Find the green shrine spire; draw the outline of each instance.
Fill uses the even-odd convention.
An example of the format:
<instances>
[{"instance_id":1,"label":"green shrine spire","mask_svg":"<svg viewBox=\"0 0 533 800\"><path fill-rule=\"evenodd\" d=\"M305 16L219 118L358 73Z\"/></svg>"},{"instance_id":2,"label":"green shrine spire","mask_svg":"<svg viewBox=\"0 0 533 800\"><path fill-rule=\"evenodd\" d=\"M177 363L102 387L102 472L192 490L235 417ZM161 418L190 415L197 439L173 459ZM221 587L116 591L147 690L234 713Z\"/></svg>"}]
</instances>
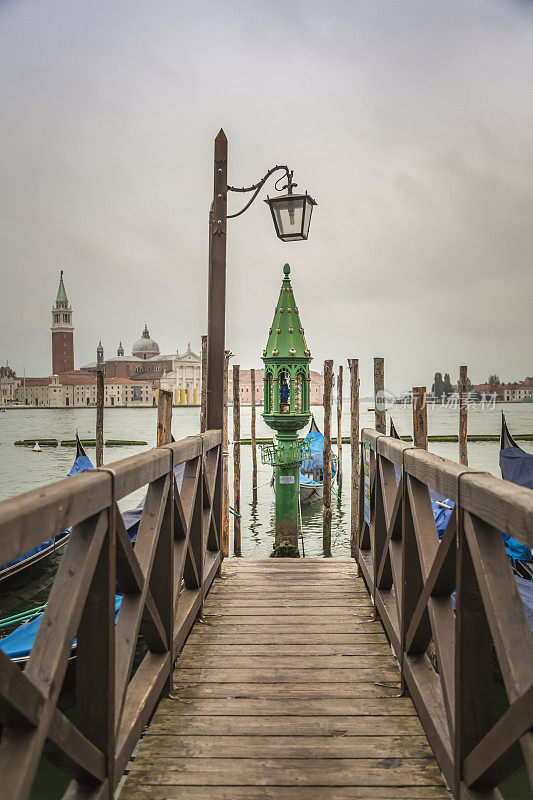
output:
<instances>
[{"instance_id":1,"label":"green shrine spire","mask_svg":"<svg viewBox=\"0 0 533 800\"><path fill-rule=\"evenodd\" d=\"M284 264L284 276L272 326L270 330L266 348L262 357L281 358L291 358L295 357L309 359L311 355L306 343L304 331L299 315L290 280L290 265Z\"/></svg>"},{"instance_id":2,"label":"green shrine spire","mask_svg":"<svg viewBox=\"0 0 533 800\"><path fill-rule=\"evenodd\" d=\"M267 343L262 359L265 365L264 382L264 408L263 417L267 425L278 433L276 445L263 448L262 456L264 463L268 463L275 467L276 513L276 535L275 554L298 556L298 502L300 466L303 455L302 447L298 440L298 431L306 425L310 418L310 384L309 365L311 358L290 281L290 266L285 264L282 285Z\"/></svg>"}]
</instances>

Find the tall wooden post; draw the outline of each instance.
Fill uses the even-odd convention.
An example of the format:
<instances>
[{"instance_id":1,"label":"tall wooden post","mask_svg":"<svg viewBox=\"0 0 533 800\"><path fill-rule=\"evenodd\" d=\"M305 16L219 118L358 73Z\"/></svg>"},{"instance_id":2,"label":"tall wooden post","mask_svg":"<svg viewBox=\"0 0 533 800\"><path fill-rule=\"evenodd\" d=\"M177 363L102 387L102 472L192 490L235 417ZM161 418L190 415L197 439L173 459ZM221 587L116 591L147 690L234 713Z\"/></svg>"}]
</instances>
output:
<instances>
[{"instance_id":1,"label":"tall wooden post","mask_svg":"<svg viewBox=\"0 0 533 800\"><path fill-rule=\"evenodd\" d=\"M328 557L331 556L331 519L332 515L331 506L331 411L333 380L333 360L326 360L324 363L324 391L323 395L324 417L323 458L323 548L324 556Z\"/></svg>"},{"instance_id":2,"label":"tall wooden post","mask_svg":"<svg viewBox=\"0 0 533 800\"><path fill-rule=\"evenodd\" d=\"M228 375L230 354L230 350L225 350L224 361L224 392L223 415L222 442L222 545L222 556L226 558L229 554L229 471L228 467L229 459L228 422Z\"/></svg>"},{"instance_id":3,"label":"tall wooden post","mask_svg":"<svg viewBox=\"0 0 533 800\"><path fill-rule=\"evenodd\" d=\"M384 358L380 357L374 357L374 397L375 419L375 429L381 433L386 433L386 412L384 402Z\"/></svg>"},{"instance_id":4,"label":"tall wooden post","mask_svg":"<svg viewBox=\"0 0 533 800\"><path fill-rule=\"evenodd\" d=\"M460 366L460 373L458 389L459 391L459 462L468 467L467 440L467 433L468 393L467 366Z\"/></svg>"},{"instance_id":5,"label":"tall wooden post","mask_svg":"<svg viewBox=\"0 0 533 800\"><path fill-rule=\"evenodd\" d=\"M256 438L256 400L255 396L256 392L255 373L255 369L251 369L250 373L251 393L251 439L252 461L252 501L255 505L258 499L257 488L257 461Z\"/></svg>"},{"instance_id":6,"label":"tall wooden post","mask_svg":"<svg viewBox=\"0 0 533 800\"><path fill-rule=\"evenodd\" d=\"M214 186L213 199L209 221L209 276L208 299L208 353L207 376L207 404L206 423L208 429L223 430L223 392L225 333L226 277L227 183L227 169L228 145L225 132L221 129L215 140L214 155ZM222 530L222 470L218 469L215 484L213 502L213 512L217 530Z\"/></svg>"},{"instance_id":7,"label":"tall wooden post","mask_svg":"<svg viewBox=\"0 0 533 800\"><path fill-rule=\"evenodd\" d=\"M339 365L338 371L337 386L337 447L338 463L337 482L339 499L342 493L342 480L343 476L342 453L342 410L343 388L343 366Z\"/></svg>"},{"instance_id":8,"label":"tall wooden post","mask_svg":"<svg viewBox=\"0 0 533 800\"><path fill-rule=\"evenodd\" d=\"M157 438L157 446L159 447L171 442L172 398L172 392L167 390L159 389L158 396Z\"/></svg>"},{"instance_id":9,"label":"tall wooden post","mask_svg":"<svg viewBox=\"0 0 533 800\"><path fill-rule=\"evenodd\" d=\"M203 433L207 430L207 335L202 335L201 340L202 343L201 348L201 402L200 425L200 432Z\"/></svg>"},{"instance_id":10,"label":"tall wooden post","mask_svg":"<svg viewBox=\"0 0 533 800\"><path fill-rule=\"evenodd\" d=\"M103 435L104 415L104 376L103 371L100 367L96 372L97 384L96 411L96 466L100 468L103 464L103 455L104 439Z\"/></svg>"},{"instance_id":11,"label":"tall wooden post","mask_svg":"<svg viewBox=\"0 0 533 800\"><path fill-rule=\"evenodd\" d=\"M426 387L412 387L412 394L413 424L413 440L415 447L426 449L428 444L427 435L427 415L426 392Z\"/></svg>"},{"instance_id":12,"label":"tall wooden post","mask_svg":"<svg viewBox=\"0 0 533 800\"><path fill-rule=\"evenodd\" d=\"M237 557L241 555L241 530L240 507L240 394L239 373L240 369L239 365L233 365L233 458L234 480L234 509L235 514L233 519L234 523L234 553Z\"/></svg>"},{"instance_id":13,"label":"tall wooden post","mask_svg":"<svg viewBox=\"0 0 533 800\"><path fill-rule=\"evenodd\" d=\"M358 558L358 534L360 522L360 461L359 438L359 370L358 359L348 359L350 374L350 435L351 457L351 518L350 541L351 557Z\"/></svg>"}]
</instances>

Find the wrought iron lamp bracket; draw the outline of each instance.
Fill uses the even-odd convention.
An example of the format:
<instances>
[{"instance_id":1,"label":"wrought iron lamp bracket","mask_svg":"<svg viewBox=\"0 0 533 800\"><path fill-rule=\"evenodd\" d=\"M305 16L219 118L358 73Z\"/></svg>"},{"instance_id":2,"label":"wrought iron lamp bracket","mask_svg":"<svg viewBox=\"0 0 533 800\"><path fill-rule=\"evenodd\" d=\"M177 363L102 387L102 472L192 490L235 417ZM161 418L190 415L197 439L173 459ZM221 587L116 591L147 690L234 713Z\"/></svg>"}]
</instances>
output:
<instances>
[{"instance_id":1,"label":"wrought iron lamp bracket","mask_svg":"<svg viewBox=\"0 0 533 800\"><path fill-rule=\"evenodd\" d=\"M264 177L257 183L249 187L239 187L227 186L228 191L242 193L254 192L254 194L245 206L238 212L233 214L227 215L228 219L237 217L244 213L252 204L258 195L261 189L272 174L280 170L284 171L285 176L280 176L275 184L276 191L280 191L277 185L282 178L286 177L287 183L280 190L287 189L288 193L292 194L293 188L298 185L292 181L293 171L289 169L287 165L276 165L268 171Z\"/></svg>"}]
</instances>

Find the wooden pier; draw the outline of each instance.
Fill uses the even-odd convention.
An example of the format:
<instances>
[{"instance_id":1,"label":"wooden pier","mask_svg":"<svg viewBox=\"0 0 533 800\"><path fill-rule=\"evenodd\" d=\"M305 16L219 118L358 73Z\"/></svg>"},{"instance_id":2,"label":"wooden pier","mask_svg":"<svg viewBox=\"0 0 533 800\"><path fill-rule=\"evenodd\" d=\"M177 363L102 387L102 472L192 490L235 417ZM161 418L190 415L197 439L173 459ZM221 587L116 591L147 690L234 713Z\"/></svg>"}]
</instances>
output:
<instances>
[{"instance_id":1,"label":"wooden pier","mask_svg":"<svg viewBox=\"0 0 533 800\"><path fill-rule=\"evenodd\" d=\"M120 796L121 800L235 799L320 800L352 798L450 798L410 697L399 696L400 673L380 622L373 619L373 608L362 578L356 577L356 564L350 559L251 560L235 559L225 562L222 575L213 582L201 619L197 620L176 665L171 695L160 702Z\"/></svg>"},{"instance_id":2,"label":"wooden pier","mask_svg":"<svg viewBox=\"0 0 533 800\"><path fill-rule=\"evenodd\" d=\"M355 559L222 559L220 529L221 430L212 430L0 502L0 563L5 563L57 533L73 526L31 653L24 670L0 650L0 800L29 800L34 779L44 758L60 768L69 782L66 800L113 800L127 770L122 800L193 798L302 799L381 798L444 799L449 786L455 800L530 799L533 773L533 639L500 531L533 546L533 492L439 457L370 429L364 429L360 492L360 525L354 547ZM148 484L135 547L127 535L116 503ZM432 487L456 505L439 544L430 499ZM61 691L76 636L75 713L65 714ZM115 622L116 580L124 593ZM128 769L141 737L139 753Z\"/></svg>"}]
</instances>

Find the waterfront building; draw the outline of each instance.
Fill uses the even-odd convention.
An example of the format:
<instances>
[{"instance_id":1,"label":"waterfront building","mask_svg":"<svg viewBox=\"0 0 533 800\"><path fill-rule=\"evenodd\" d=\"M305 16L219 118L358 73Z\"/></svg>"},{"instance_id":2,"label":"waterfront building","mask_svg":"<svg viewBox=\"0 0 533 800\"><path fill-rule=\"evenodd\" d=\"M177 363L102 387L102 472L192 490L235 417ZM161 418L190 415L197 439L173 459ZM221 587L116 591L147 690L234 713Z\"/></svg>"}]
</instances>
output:
<instances>
[{"instance_id":1,"label":"waterfront building","mask_svg":"<svg viewBox=\"0 0 533 800\"><path fill-rule=\"evenodd\" d=\"M69 304L63 280L63 270L61 270L59 286L55 303L52 309L52 370L53 374L60 374L74 369L74 348L72 316L72 309Z\"/></svg>"},{"instance_id":2,"label":"waterfront building","mask_svg":"<svg viewBox=\"0 0 533 800\"><path fill-rule=\"evenodd\" d=\"M27 378L20 381L14 392L14 404L30 407L65 408L96 407L96 375L75 371L45 378ZM157 405L157 390L150 381L137 381L125 378L104 378L104 403L106 407L145 407Z\"/></svg>"}]
</instances>

